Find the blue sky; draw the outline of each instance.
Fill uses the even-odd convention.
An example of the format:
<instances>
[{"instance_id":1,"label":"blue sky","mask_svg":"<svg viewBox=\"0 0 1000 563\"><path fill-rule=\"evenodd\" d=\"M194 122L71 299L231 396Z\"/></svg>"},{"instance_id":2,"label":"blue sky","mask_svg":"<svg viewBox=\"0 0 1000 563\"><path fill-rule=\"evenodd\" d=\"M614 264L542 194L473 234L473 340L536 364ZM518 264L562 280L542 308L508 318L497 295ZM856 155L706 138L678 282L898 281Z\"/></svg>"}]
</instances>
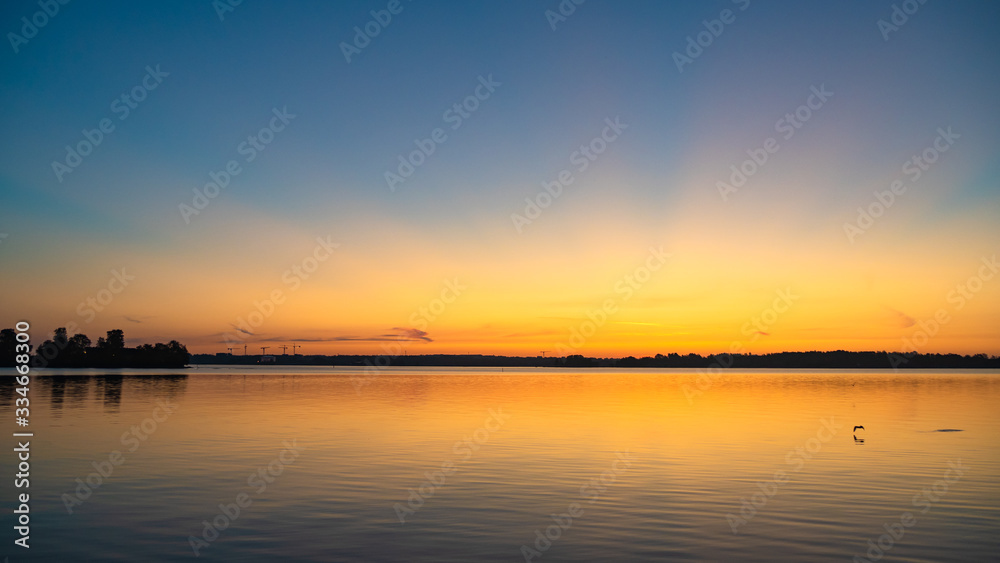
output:
<instances>
[{"instance_id":1,"label":"blue sky","mask_svg":"<svg viewBox=\"0 0 1000 563\"><path fill-rule=\"evenodd\" d=\"M999 132L997 4L989 2L926 2L886 42L876 22L891 17L893 2L584 2L553 30L546 16L559 2L409 2L348 64L340 48L388 2L247 2L219 18L211 2L68 4L15 53L8 43L0 51L0 231L9 234L0 247L5 286L42 287L86 296L122 255L150 263L203 262L232 284L289 262L277 225L312 234L332 233L361 255L398 261L399 239L426 250L425 263L458 265L485 254L517 270L568 247L574 256L591 235L616 242L601 251L620 256L625 244L720 237L798 256L796 241L813 240L814 248L887 263L909 253L934 263L951 256L929 248L928 240L969 247L969 260L997 246ZM898 175L901 163L933 142L937 128L951 126L962 138L872 231L868 248L845 247L842 226ZM605 119L618 117L629 127L524 237L513 231L510 216L569 164L570 153L600 133ZM805 102L813 85L836 92L730 203L720 201L715 183L774 132L775 121ZM296 117L189 226L177 209L233 158L241 142L268 124L274 108L285 108ZM449 136L395 193L387 188L383 174L440 126ZM50 164L106 117L116 129L59 183ZM736 18L680 73L671 56L728 8ZM501 84L457 130L449 130L441 114L474 92L481 76ZM141 83L148 65L170 74L122 121L111 102ZM36 2L7 2L0 10L3 31L16 33L40 8ZM71 306L32 304L46 326L74 314ZM67 260L66 279L55 283L47 260ZM370 265L364 274L379 279L409 274ZM853 261L838 254L835 261L851 269ZM747 229L764 233L747 241Z\"/></svg>"}]
</instances>

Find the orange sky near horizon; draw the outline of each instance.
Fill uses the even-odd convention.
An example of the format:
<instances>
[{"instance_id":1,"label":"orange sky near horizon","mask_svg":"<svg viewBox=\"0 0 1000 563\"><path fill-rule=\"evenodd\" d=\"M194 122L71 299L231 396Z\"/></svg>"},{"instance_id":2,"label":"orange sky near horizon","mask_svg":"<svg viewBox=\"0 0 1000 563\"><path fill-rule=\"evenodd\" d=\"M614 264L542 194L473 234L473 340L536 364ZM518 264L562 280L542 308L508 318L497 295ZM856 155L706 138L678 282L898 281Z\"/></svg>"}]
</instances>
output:
<instances>
[{"instance_id":1,"label":"orange sky near horizon","mask_svg":"<svg viewBox=\"0 0 1000 563\"><path fill-rule=\"evenodd\" d=\"M224 230L189 234L206 237L198 253L150 255L145 249L124 244L104 250L123 266L116 269L134 278L125 288L81 256L66 256L38 267L51 273L36 284L12 287L6 294L11 303L37 301L36 295L51 295L43 313L27 319L44 332L74 323L93 340L113 328L124 328L129 344L178 339L193 353L222 353L229 347L282 354L279 346L297 344L305 354L457 353L523 355L640 356L671 353L769 352L843 349L905 351L910 341L918 352L1000 354L1000 277L994 278L988 242L974 236L978 222L966 217L946 226L956 240L969 241L961 248L920 232L885 232L853 245L821 228L795 236L788 225L748 223L714 201L693 202L664 216L662 227L630 222L627 209L594 211L603 221L600 231L584 220L542 215L535 231L518 236L497 225L485 225L477 245L447 233L433 236L388 221L378 226L379 237L366 239L328 233L305 233L293 223L261 218L267 230L234 216ZM70 281L57 275L67 264L82 274L74 281L95 288L87 295L68 291ZM263 249L260 255L224 251L239 239L243 247ZM716 222L698 221L710 210L698 207L713 206L722 211ZM332 250L317 242L317 237L340 245ZM912 253L891 248L920 250L921 260L914 260Z\"/></svg>"}]
</instances>

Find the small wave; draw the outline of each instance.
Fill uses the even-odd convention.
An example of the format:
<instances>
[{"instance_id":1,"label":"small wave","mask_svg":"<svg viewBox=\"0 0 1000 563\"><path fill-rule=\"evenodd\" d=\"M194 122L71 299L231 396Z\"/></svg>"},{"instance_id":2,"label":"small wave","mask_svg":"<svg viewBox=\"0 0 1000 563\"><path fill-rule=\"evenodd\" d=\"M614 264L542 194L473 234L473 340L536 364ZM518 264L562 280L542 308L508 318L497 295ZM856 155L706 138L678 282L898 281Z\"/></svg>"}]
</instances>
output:
<instances>
[{"instance_id":1,"label":"small wave","mask_svg":"<svg viewBox=\"0 0 1000 563\"><path fill-rule=\"evenodd\" d=\"M932 431L934 432L959 432L964 431L961 429L939 429L937 430Z\"/></svg>"}]
</instances>

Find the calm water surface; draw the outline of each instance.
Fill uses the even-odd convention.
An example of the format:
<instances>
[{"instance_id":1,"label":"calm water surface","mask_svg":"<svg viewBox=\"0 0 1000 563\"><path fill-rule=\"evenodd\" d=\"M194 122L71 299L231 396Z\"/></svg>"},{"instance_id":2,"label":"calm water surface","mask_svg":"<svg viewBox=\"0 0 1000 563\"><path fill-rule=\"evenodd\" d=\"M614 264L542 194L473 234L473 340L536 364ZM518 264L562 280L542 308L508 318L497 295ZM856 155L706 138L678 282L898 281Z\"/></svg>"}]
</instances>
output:
<instances>
[{"instance_id":1,"label":"calm water surface","mask_svg":"<svg viewBox=\"0 0 1000 563\"><path fill-rule=\"evenodd\" d=\"M385 369L359 387L361 372L342 368L201 368L170 372L38 372L31 386L31 551L13 547L9 538L0 554L14 561L173 561L198 559L208 561L327 561L364 562L587 561L847 561L870 554L884 561L998 561L1000 552L1000 374L993 372L800 370L732 372L716 380L697 380L697 372L680 370ZM0 457L7 528L12 523L14 456ZM0 419L12 422L15 397L12 378L1 378ZM5 451L15 446L8 430Z\"/></svg>"}]
</instances>

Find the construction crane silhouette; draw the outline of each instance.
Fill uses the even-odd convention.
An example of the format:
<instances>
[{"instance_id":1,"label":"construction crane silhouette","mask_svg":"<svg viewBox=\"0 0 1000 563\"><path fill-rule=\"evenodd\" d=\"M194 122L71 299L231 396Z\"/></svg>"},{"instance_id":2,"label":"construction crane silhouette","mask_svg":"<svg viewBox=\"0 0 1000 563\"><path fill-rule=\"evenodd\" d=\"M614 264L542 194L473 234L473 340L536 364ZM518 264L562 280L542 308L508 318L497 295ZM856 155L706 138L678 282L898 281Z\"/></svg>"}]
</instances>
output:
<instances>
[{"instance_id":1,"label":"construction crane silhouette","mask_svg":"<svg viewBox=\"0 0 1000 563\"><path fill-rule=\"evenodd\" d=\"M262 355L266 354L266 349L270 347L271 346L261 346L262 351Z\"/></svg>"},{"instance_id":2,"label":"construction crane silhouette","mask_svg":"<svg viewBox=\"0 0 1000 563\"><path fill-rule=\"evenodd\" d=\"M283 345L281 346L277 346L283 350L283 355L287 355L287 350L288 346L287 345Z\"/></svg>"},{"instance_id":3,"label":"construction crane silhouette","mask_svg":"<svg viewBox=\"0 0 1000 563\"><path fill-rule=\"evenodd\" d=\"M550 352L548 351L541 351L542 357L545 357L546 353Z\"/></svg>"},{"instance_id":4,"label":"construction crane silhouette","mask_svg":"<svg viewBox=\"0 0 1000 563\"><path fill-rule=\"evenodd\" d=\"M302 347L298 345L293 343L292 347L293 349L293 355L295 355L296 351L295 353L296 348L300 347Z\"/></svg>"},{"instance_id":5,"label":"construction crane silhouette","mask_svg":"<svg viewBox=\"0 0 1000 563\"><path fill-rule=\"evenodd\" d=\"M231 347L227 348L227 349L230 355L232 355L234 348Z\"/></svg>"},{"instance_id":6,"label":"construction crane silhouette","mask_svg":"<svg viewBox=\"0 0 1000 563\"><path fill-rule=\"evenodd\" d=\"M245 345L244 348L244 355L247 355L247 345Z\"/></svg>"}]
</instances>

